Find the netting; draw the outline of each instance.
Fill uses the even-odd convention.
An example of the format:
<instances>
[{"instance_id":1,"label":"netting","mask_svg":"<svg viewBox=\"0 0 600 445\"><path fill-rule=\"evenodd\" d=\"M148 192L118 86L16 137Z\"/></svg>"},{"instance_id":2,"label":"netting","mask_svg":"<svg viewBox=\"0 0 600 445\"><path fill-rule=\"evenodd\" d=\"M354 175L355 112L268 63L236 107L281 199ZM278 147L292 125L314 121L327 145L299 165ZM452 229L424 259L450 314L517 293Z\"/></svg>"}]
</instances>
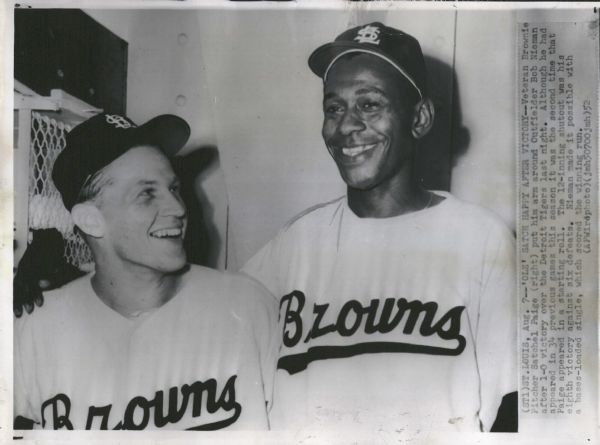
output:
<instances>
[{"instance_id":1,"label":"netting","mask_svg":"<svg viewBox=\"0 0 600 445\"><path fill-rule=\"evenodd\" d=\"M64 255L67 262L83 270L89 270L93 268L91 252L80 235L74 231L74 226L69 212L65 209L60 196L51 179L52 166L57 156L65 145L65 136L71 129L70 125L56 120L37 112L32 112L31 121L31 139L30 162L29 191L29 216L28 225L30 230L54 228L58 230L66 241Z\"/></svg>"}]
</instances>

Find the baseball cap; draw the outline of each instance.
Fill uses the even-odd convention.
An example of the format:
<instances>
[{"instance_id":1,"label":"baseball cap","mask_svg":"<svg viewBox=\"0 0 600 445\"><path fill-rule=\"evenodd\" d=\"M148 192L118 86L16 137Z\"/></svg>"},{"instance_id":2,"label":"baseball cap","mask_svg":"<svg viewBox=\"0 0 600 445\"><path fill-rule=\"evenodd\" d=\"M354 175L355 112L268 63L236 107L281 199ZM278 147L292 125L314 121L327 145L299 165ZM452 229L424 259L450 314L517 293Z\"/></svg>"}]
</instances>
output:
<instances>
[{"instance_id":1,"label":"baseball cap","mask_svg":"<svg viewBox=\"0 0 600 445\"><path fill-rule=\"evenodd\" d=\"M149 145L156 146L169 157L174 156L186 143L190 135L190 128L186 121L174 115L160 115L139 126L126 116L115 114L101 113L85 121L74 128L66 135L66 145L54 162L52 173L53 182L60 193L66 209L70 211L75 204L82 188L92 175L109 164L130 149L140 145Z\"/></svg>"},{"instance_id":2,"label":"baseball cap","mask_svg":"<svg viewBox=\"0 0 600 445\"><path fill-rule=\"evenodd\" d=\"M425 96L426 72L424 60L419 42L412 36L394 28L388 27L379 22L374 22L369 24L355 27L348 30L339 35L334 41L321 46L312 53L308 61L309 66L314 73L326 81L328 72L335 62L345 54L354 53L365 53L374 55L388 62L402 74L417 91L421 99Z\"/></svg>"}]
</instances>

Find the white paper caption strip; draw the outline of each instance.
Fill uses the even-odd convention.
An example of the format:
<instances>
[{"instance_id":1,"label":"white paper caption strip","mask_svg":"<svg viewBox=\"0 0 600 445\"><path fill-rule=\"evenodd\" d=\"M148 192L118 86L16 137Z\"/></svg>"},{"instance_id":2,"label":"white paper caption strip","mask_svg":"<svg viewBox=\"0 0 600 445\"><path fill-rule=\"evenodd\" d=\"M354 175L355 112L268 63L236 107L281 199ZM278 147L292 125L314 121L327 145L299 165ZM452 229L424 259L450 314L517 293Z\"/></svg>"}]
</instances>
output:
<instances>
[{"instance_id":1,"label":"white paper caption strip","mask_svg":"<svg viewBox=\"0 0 600 445\"><path fill-rule=\"evenodd\" d=\"M597 197L598 51L597 22L518 23L517 106L519 158L518 169L519 196L518 223L520 322L520 415L522 420L557 418L553 429L566 431L594 421L596 417L597 320Z\"/></svg>"}]
</instances>

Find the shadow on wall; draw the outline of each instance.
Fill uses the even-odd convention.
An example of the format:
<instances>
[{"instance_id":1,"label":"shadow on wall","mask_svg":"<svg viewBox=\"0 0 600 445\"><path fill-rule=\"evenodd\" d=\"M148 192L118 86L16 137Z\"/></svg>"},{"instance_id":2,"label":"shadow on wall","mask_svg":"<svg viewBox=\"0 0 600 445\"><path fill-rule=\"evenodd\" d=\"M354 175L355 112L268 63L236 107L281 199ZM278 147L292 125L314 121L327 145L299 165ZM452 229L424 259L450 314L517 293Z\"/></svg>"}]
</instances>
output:
<instances>
[{"instance_id":1,"label":"shadow on wall","mask_svg":"<svg viewBox=\"0 0 600 445\"><path fill-rule=\"evenodd\" d=\"M214 221L214 208L206 196L202 193L201 188L196 188L196 182L202 177L217 169L219 165L219 154L216 146L202 146L182 156L178 156L173 159L173 167L181 182L181 195L187 207L188 223L184 243L189 263L198 264L213 268L217 267L217 257L222 241Z\"/></svg>"},{"instance_id":2,"label":"shadow on wall","mask_svg":"<svg viewBox=\"0 0 600 445\"><path fill-rule=\"evenodd\" d=\"M458 160L468 149L470 141L470 134L468 129L462 125L462 115L458 85L454 68L448 64L436 58L425 56L428 75L428 94L434 103L435 109L435 115L434 126L428 135L423 138L419 147L415 161L415 170L421 184L427 189L449 191L451 180L451 172Z\"/></svg>"}]
</instances>

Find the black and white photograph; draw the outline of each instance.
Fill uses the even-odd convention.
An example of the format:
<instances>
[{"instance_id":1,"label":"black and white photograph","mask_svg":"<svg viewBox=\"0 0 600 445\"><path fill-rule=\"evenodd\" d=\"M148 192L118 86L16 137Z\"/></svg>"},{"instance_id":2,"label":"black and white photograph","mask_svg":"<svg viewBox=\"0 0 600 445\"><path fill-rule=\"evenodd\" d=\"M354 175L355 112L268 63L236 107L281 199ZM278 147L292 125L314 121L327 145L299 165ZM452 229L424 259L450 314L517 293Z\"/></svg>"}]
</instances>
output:
<instances>
[{"instance_id":1,"label":"black and white photograph","mask_svg":"<svg viewBox=\"0 0 600 445\"><path fill-rule=\"evenodd\" d=\"M501 443L590 444L598 440L598 120L599 50L598 12L593 4L506 4L492 2L296 1L56 1L11 2L2 11L5 109L2 127L7 195L4 250L13 270L5 262L1 425L7 440L46 443L206 440L210 443Z\"/></svg>"}]
</instances>

